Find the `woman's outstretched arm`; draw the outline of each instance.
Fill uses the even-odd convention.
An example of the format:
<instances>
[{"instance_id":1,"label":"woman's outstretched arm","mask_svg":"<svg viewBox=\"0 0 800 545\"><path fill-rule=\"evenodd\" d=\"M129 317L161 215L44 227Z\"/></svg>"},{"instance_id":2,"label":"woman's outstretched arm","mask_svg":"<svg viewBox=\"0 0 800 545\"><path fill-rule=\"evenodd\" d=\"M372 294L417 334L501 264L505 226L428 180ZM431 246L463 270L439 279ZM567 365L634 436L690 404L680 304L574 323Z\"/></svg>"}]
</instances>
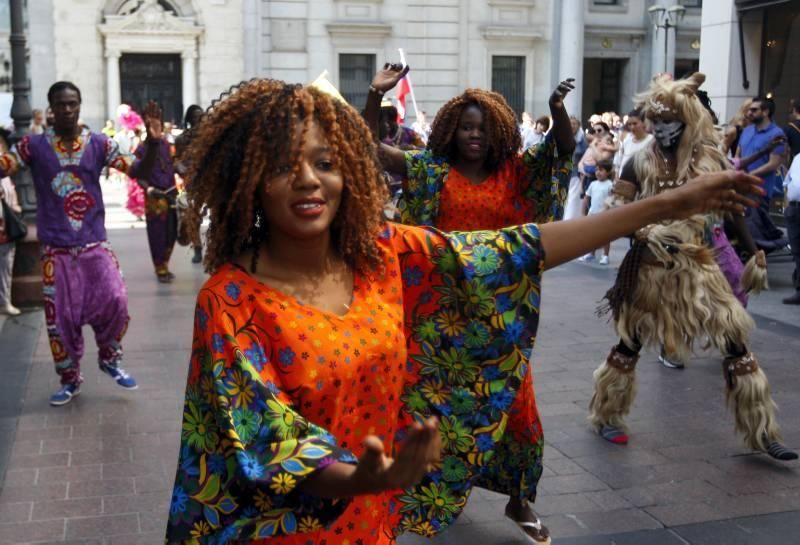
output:
<instances>
[{"instance_id":1,"label":"woman's outstretched arm","mask_svg":"<svg viewBox=\"0 0 800 545\"><path fill-rule=\"evenodd\" d=\"M742 215L746 207L758 207L757 203L749 196L764 194L761 179L739 172L723 171L718 173L701 175L682 187L594 215L567 221L558 221L539 226L541 241L545 254L545 269L552 268L629 234L647 225L661 221L685 219L693 215L716 211L729 212Z\"/></svg>"}]
</instances>

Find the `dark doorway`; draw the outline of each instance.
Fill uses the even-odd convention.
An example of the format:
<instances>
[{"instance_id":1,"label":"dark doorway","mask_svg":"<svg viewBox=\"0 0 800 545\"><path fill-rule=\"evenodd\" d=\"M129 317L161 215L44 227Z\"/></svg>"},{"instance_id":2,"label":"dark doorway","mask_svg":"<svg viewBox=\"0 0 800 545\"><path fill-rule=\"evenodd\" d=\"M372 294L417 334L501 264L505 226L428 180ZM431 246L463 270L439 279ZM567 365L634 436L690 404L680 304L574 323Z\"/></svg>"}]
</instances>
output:
<instances>
[{"instance_id":1,"label":"dark doorway","mask_svg":"<svg viewBox=\"0 0 800 545\"><path fill-rule=\"evenodd\" d=\"M149 100L155 100L161 106L165 121L180 124L183 115L181 69L181 59L179 54L123 54L120 60L121 102L128 104L140 113Z\"/></svg>"},{"instance_id":2,"label":"dark doorway","mask_svg":"<svg viewBox=\"0 0 800 545\"><path fill-rule=\"evenodd\" d=\"M583 100L582 109L584 121L592 114L601 114L605 112L616 112L622 115L622 86L624 73L628 60L613 58L586 58L584 62L583 81Z\"/></svg>"}]
</instances>

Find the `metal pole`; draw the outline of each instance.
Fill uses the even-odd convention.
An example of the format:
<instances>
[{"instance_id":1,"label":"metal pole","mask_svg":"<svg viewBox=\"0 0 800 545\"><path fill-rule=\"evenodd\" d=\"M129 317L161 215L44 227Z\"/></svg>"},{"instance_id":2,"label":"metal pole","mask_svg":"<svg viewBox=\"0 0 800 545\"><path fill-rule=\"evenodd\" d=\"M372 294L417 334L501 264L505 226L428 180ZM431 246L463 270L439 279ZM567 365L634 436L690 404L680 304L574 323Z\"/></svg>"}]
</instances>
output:
<instances>
[{"instance_id":1,"label":"metal pole","mask_svg":"<svg viewBox=\"0 0 800 545\"><path fill-rule=\"evenodd\" d=\"M10 35L12 70L12 79L13 101L10 114L14 122L15 129L11 140L15 142L29 132L32 115L32 111L29 99L29 89L26 59L26 39L24 30L23 7L23 0L10 0L10 7L11 31Z\"/></svg>"},{"instance_id":2,"label":"metal pole","mask_svg":"<svg viewBox=\"0 0 800 545\"><path fill-rule=\"evenodd\" d=\"M668 52L669 26L668 21L663 28L664 28L665 37L664 38L665 49L664 56L664 73L666 74L668 71L668 58L669 54Z\"/></svg>"},{"instance_id":3,"label":"metal pole","mask_svg":"<svg viewBox=\"0 0 800 545\"><path fill-rule=\"evenodd\" d=\"M18 242L14 267L12 285L12 297L18 306L41 305L43 296L40 251L40 246L37 236L35 221L37 204L31 169L23 168L13 177L24 217L29 225L28 234L24 240ZM24 5L23 0L10 0L10 41L11 47L13 100L10 114L14 122L14 132L10 138L14 144L29 132L32 114L29 98L30 87L28 83L26 41L23 14Z\"/></svg>"}]
</instances>

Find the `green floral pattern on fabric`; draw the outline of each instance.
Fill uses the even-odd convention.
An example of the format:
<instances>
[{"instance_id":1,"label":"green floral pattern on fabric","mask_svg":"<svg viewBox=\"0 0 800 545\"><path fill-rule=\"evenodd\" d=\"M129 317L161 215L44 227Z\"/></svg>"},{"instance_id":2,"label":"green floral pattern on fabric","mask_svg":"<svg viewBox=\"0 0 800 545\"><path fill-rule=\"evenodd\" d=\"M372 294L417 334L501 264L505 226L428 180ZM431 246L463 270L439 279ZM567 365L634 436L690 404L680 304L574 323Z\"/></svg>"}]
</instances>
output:
<instances>
[{"instance_id":1,"label":"green floral pattern on fabric","mask_svg":"<svg viewBox=\"0 0 800 545\"><path fill-rule=\"evenodd\" d=\"M211 290L205 289L200 294L196 311L195 340L185 398L179 462L170 508L166 543L221 545L239 537L267 538L320 528L336 519L348 506L348 499L329 500L310 497L297 491L297 483L314 471L337 461L356 463L351 453L336 446L336 441L323 429L310 422L287 404L275 384L263 382L253 364L239 347L235 337L244 334L256 338L262 333L254 329L252 322L237 324L234 317L224 312L227 303Z\"/></svg>"},{"instance_id":2,"label":"green floral pattern on fabric","mask_svg":"<svg viewBox=\"0 0 800 545\"><path fill-rule=\"evenodd\" d=\"M525 150L521 155L518 168L513 168L514 175L522 181L522 197L531 203L533 208L533 216L527 221L540 224L562 219L569 187L569 182L572 165L571 153L563 158L559 156L554 136L551 131L543 142ZM440 204L441 194L451 166L444 157L434 156L430 150L412 151L405 152L407 176L398 206L400 222L407 225L420 225L436 227Z\"/></svg>"},{"instance_id":3,"label":"green floral pattern on fabric","mask_svg":"<svg viewBox=\"0 0 800 545\"><path fill-rule=\"evenodd\" d=\"M415 419L438 415L443 447L442 464L419 485L411 488L395 499L402 517L395 532L407 531L430 536L450 526L464 506L473 485L492 480L491 489L505 487L522 497L534 499L542 465L543 439L539 417L515 419L526 422L526 429L509 430L515 396L521 392L538 324L541 274L545 265L537 227L530 224L496 231L438 234L429 230L425 239L404 235L404 248L399 248L401 276L408 278L404 271L417 269L427 281L412 285L405 281L403 289L411 381L404 392L404 408ZM405 227L395 226L399 234L419 232Z\"/></svg>"}]
</instances>

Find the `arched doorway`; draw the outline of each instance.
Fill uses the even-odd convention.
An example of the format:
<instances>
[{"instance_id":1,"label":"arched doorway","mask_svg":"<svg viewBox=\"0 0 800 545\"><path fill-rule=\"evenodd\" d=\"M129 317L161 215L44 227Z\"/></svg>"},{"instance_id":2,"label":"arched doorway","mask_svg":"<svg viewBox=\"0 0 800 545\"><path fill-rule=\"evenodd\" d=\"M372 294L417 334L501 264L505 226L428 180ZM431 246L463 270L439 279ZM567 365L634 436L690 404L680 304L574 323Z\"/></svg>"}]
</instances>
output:
<instances>
[{"instance_id":1,"label":"arched doorway","mask_svg":"<svg viewBox=\"0 0 800 545\"><path fill-rule=\"evenodd\" d=\"M148 100L157 100L162 106L166 120L180 122L182 113L186 106L197 102L197 89L196 60L198 56L198 38L203 32L203 27L196 24L194 13L184 15L191 7L190 0L114 0L106 11L105 22L99 26L105 46L107 90L106 97L108 119L115 119L117 107L124 102L140 110Z\"/></svg>"}]
</instances>

